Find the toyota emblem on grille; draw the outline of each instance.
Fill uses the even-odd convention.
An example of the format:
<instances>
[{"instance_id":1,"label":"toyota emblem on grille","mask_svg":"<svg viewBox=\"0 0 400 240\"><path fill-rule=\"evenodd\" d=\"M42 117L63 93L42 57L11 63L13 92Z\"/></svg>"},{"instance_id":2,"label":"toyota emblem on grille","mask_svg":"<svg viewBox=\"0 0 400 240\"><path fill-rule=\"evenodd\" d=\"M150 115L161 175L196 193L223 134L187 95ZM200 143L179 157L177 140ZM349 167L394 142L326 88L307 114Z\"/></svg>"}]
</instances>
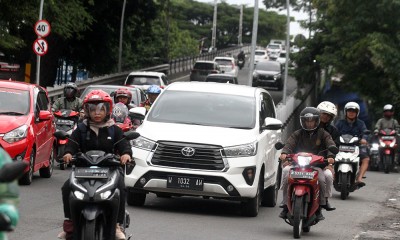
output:
<instances>
[{"instance_id":1,"label":"toyota emblem on grille","mask_svg":"<svg viewBox=\"0 0 400 240\"><path fill-rule=\"evenodd\" d=\"M191 147L185 147L183 148L182 148L181 152L183 156L190 157L192 157L195 153L195 149Z\"/></svg>"}]
</instances>

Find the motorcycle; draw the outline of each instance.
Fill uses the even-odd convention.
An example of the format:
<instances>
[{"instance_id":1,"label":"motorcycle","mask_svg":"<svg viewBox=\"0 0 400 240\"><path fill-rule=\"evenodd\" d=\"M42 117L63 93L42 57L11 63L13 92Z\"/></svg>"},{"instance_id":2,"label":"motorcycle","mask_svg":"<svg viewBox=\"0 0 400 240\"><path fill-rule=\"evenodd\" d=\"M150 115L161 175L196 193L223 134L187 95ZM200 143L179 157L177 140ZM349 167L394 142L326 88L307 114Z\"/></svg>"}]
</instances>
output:
<instances>
[{"instance_id":1,"label":"motorcycle","mask_svg":"<svg viewBox=\"0 0 400 240\"><path fill-rule=\"evenodd\" d=\"M336 156L334 168L335 172L335 176L334 185L335 190L341 193L341 199L344 200L349 196L349 193L355 191L357 188L356 182L356 178L359 168L359 162L360 160L359 155L360 151L359 146L359 138L351 135L345 134L340 137L340 142L339 151Z\"/></svg>"},{"instance_id":2,"label":"motorcycle","mask_svg":"<svg viewBox=\"0 0 400 240\"><path fill-rule=\"evenodd\" d=\"M293 226L293 238L301 238L302 232L309 232L311 227L319 222L316 216L316 213L319 208L320 196L319 189L318 172L313 167L326 163L326 161L323 156L316 155L302 152L303 153L288 154L286 158L290 161L292 166L289 172L288 183L289 184L288 191L288 202L287 206L289 211L285 222L292 226ZM331 146L328 150L334 153L338 153L338 149L334 146ZM280 143L275 145L277 149L281 149Z\"/></svg>"},{"instance_id":3,"label":"motorcycle","mask_svg":"<svg viewBox=\"0 0 400 240\"><path fill-rule=\"evenodd\" d=\"M379 143L377 142L373 142L370 144L369 153L370 160L369 165L369 169L372 171L378 171L380 168L381 170L381 163L379 151Z\"/></svg>"},{"instance_id":4,"label":"motorcycle","mask_svg":"<svg viewBox=\"0 0 400 240\"><path fill-rule=\"evenodd\" d=\"M72 110L67 109L63 109L53 113L53 114L55 118L54 122L55 122L56 131L64 131L68 133L69 134L71 134L73 130L77 127L77 124L79 119L80 113ZM64 154L65 148L68 141L68 139L58 139L57 137L57 157L56 159L59 164L60 169L63 170L67 167L67 164L65 164L62 158Z\"/></svg>"},{"instance_id":5,"label":"motorcycle","mask_svg":"<svg viewBox=\"0 0 400 240\"><path fill-rule=\"evenodd\" d=\"M122 103L116 103L114 106L112 114L112 118L114 119L116 125L121 128L124 132L126 132L132 129L133 127L131 120L129 117L129 113L128 109L126 105Z\"/></svg>"},{"instance_id":6,"label":"motorcycle","mask_svg":"<svg viewBox=\"0 0 400 240\"><path fill-rule=\"evenodd\" d=\"M0 240L6 240L7 236L5 232L13 231L13 224L10 215L15 217L14 221L18 221L18 211L15 207L13 200L10 200L12 194L8 193L4 193L5 195L0 195ZM13 162L6 163L1 167L0 172L0 184L9 184L17 179L22 176L23 170L27 167L27 163L23 161L17 161ZM1 186L2 192L8 188L12 188L14 192L19 186L15 182L15 186ZM18 194L16 197L16 201L18 201Z\"/></svg>"},{"instance_id":7,"label":"motorcycle","mask_svg":"<svg viewBox=\"0 0 400 240\"><path fill-rule=\"evenodd\" d=\"M379 138L379 143L380 149L379 147L380 156L382 160L382 167L385 173L388 173L393 170L395 163L395 155L397 150L396 131L392 129L382 129L384 130L380 130L378 134Z\"/></svg>"},{"instance_id":8,"label":"motorcycle","mask_svg":"<svg viewBox=\"0 0 400 240\"><path fill-rule=\"evenodd\" d=\"M238 65L239 69L242 69L244 67L244 63L245 63L243 59L238 59Z\"/></svg>"},{"instance_id":9,"label":"motorcycle","mask_svg":"<svg viewBox=\"0 0 400 240\"><path fill-rule=\"evenodd\" d=\"M73 232L74 239L96 240L115 239L115 227L117 223L117 218L119 205L120 191L117 187L119 177L122 177L118 169L120 165L119 156L96 150L84 153L79 153L74 156L72 160L72 169L70 177L70 182L72 190L69 198L71 209L71 214L73 225ZM138 132L129 131L124 133L124 138L128 140L132 140L140 136ZM125 217L122 226L123 231L125 234L125 229L129 227L130 221L129 212L125 211ZM67 133L60 131L55 133L58 138L65 139L69 137ZM118 144L118 140L114 145Z\"/></svg>"}]
</instances>

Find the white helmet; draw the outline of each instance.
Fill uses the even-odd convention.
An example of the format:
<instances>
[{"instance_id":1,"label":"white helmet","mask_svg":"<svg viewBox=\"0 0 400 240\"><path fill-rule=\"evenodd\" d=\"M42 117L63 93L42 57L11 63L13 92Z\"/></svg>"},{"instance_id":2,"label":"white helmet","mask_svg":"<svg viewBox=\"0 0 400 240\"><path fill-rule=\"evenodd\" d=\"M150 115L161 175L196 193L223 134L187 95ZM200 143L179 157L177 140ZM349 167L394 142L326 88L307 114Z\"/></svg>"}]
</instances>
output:
<instances>
[{"instance_id":1,"label":"white helmet","mask_svg":"<svg viewBox=\"0 0 400 240\"><path fill-rule=\"evenodd\" d=\"M389 104L386 104L383 109L383 111L393 111L394 110L393 105Z\"/></svg>"},{"instance_id":2,"label":"white helmet","mask_svg":"<svg viewBox=\"0 0 400 240\"><path fill-rule=\"evenodd\" d=\"M358 116L360 111L360 107L358 103L354 102L349 102L345 105L344 110L345 116L347 111L347 110L352 109L358 110L357 111L357 118Z\"/></svg>"},{"instance_id":3,"label":"white helmet","mask_svg":"<svg viewBox=\"0 0 400 240\"><path fill-rule=\"evenodd\" d=\"M332 116L332 121L337 115L337 109L335 105L331 102L327 101L322 101L317 107L322 113L326 113Z\"/></svg>"}]
</instances>

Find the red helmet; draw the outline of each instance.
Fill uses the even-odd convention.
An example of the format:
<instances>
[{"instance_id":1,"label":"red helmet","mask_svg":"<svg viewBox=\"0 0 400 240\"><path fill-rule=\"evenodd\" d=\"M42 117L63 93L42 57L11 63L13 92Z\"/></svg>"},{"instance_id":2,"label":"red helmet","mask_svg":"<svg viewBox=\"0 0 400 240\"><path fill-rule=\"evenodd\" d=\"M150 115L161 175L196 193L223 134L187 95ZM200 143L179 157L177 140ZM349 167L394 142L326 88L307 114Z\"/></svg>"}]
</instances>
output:
<instances>
[{"instance_id":1,"label":"red helmet","mask_svg":"<svg viewBox=\"0 0 400 240\"><path fill-rule=\"evenodd\" d=\"M106 108L107 116L110 117L112 113L112 107L113 103L112 99L109 94L105 92L102 90L92 90L92 91L88 93L84 99L83 103L83 107L85 110L86 117L87 116L89 116L89 104L94 103L92 104L104 103L104 105Z\"/></svg>"},{"instance_id":2,"label":"red helmet","mask_svg":"<svg viewBox=\"0 0 400 240\"><path fill-rule=\"evenodd\" d=\"M123 97L127 97L128 99L128 105L131 102L132 98L132 93L126 88L120 88L116 90L114 96L114 102L117 103L117 98L122 96Z\"/></svg>"}]
</instances>

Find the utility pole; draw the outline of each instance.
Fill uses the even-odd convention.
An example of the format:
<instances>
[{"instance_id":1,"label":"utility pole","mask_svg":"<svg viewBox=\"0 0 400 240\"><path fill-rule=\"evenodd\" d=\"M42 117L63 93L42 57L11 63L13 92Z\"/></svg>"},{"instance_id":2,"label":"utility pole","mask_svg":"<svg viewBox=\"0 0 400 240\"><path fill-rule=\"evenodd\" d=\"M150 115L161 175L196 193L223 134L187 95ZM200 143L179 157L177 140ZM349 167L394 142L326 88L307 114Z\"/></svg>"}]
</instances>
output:
<instances>
[{"instance_id":1,"label":"utility pole","mask_svg":"<svg viewBox=\"0 0 400 240\"><path fill-rule=\"evenodd\" d=\"M254 58L256 45L257 41L258 23L258 10L259 12L258 5L258 0L255 0L254 3L253 25L252 36L251 48L250 63L249 71L248 84L250 86L252 86L253 75L254 65Z\"/></svg>"},{"instance_id":2,"label":"utility pole","mask_svg":"<svg viewBox=\"0 0 400 240\"><path fill-rule=\"evenodd\" d=\"M212 50L214 50L216 46L216 33L217 17L217 4L218 0L214 0L214 6L213 23L212 36L212 40L211 44Z\"/></svg>"},{"instance_id":3,"label":"utility pole","mask_svg":"<svg viewBox=\"0 0 400 240\"><path fill-rule=\"evenodd\" d=\"M284 76L283 95L283 104L286 104L287 93L287 87L288 69L288 62L290 51L290 13L289 4L289 0L286 0L287 16L287 23L286 42L286 54L285 69Z\"/></svg>"},{"instance_id":4,"label":"utility pole","mask_svg":"<svg viewBox=\"0 0 400 240\"><path fill-rule=\"evenodd\" d=\"M241 46L242 46L242 30L243 14L243 5L241 5L240 8L240 16L239 25L238 40L238 45Z\"/></svg>"},{"instance_id":5,"label":"utility pole","mask_svg":"<svg viewBox=\"0 0 400 240\"><path fill-rule=\"evenodd\" d=\"M38 54L37 56L36 71L36 84L39 85L40 85L40 64L41 58ZM39 19L37 20L42 20L43 14L43 10L44 0L41 0L40 4Z\"/></svg>"},{"instance_id":6,"label":"utility pole","mask_svg":"<svg viewBox=\"0 0 400 240\"><path fill-rule=\"evenodd\" d=\"M121 72L122 58L122 48L123 34L123 30L124 16L125 12L126 0L124 0L123 5L121 17L120 30L119 47L118 67L118 72Z\"/></svg>"}]
</instances>

